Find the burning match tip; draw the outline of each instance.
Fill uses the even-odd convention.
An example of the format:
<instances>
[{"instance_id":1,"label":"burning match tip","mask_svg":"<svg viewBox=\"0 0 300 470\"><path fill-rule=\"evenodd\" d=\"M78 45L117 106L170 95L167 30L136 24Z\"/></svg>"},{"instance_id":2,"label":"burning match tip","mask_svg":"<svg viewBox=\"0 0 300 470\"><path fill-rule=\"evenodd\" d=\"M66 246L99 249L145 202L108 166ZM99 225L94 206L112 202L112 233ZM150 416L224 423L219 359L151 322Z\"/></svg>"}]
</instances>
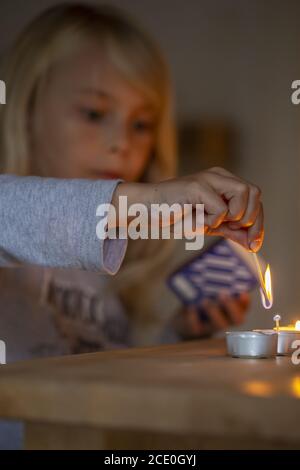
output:
<instances>
[{"instance_id":1,"label":"burning match tip","mask_svg":"<svg viewBox=\"0 0 300 470\"><path fill-rule=\"evenodd\" d=\"M271 282L271 278L270 267L268 263L264 276L263 275L258 258L256 253L253 253L255 262L257 269L258 275L260 282L260 291L261 295L262 303L265 309L269 309L271 308L273 304L273 300Z\"/></svg>"}]
</instances>

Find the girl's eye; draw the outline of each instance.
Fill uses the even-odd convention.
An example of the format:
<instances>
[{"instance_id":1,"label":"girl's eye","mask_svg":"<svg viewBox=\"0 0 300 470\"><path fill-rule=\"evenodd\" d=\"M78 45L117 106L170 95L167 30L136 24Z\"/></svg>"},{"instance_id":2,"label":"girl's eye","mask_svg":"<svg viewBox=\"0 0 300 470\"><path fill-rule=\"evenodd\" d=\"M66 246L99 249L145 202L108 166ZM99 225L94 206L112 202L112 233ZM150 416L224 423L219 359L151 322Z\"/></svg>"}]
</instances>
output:
<instances>
[{"instance_id":1,"label":"girl's eye","mask_svg":"<svg viewBox=\"0 0 300 470\"><path fill-rule=\"evenodd\" d=\"M104 115L104 113L94 109L82 109L82 113L85 119L90 122L95 123L99 122L103 119Z\"/></svg>"},{"instance_id":2,"label":"girl's eye","mask_svg":"<svg viewBox=\"0 0 300 470\"><path fill-rule=\"evenodd\" d=\"M153 130L153 126L154 127L152 122L144 120L138 120L133 123L133 129L138 132L141 133L146 132L150 132Z\"/></svg>"}]
</instances>

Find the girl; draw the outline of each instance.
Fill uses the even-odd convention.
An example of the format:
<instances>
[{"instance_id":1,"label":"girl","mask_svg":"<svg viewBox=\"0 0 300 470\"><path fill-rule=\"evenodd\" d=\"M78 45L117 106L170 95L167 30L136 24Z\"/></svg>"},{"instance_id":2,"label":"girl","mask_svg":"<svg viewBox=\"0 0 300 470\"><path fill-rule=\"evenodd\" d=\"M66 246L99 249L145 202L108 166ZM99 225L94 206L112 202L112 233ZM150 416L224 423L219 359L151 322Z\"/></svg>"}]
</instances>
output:
<instances>
[{"instance_id":1,"label":"girl","mask_svg":"<svg viewBox=\"0 0 300 470\"><path fill-rule=\"evenodd\" d=\"M106 7L62 5L54 7L32 22L18 39L5 64L3 77L7 85L7 104L1 108L1 172L38 178L2 177L12 201L28 204L33 198L38 215L25 221L25 236L31 235L34 252L18 253L13 235L6 237L5 262L26 261L45 266L2 270L2 295L10 305L8 318L1 312L1 333L8 345L8 360L44 355L71 353L160 342L180 337L183 330L186 336L200 336L242 321L249 300L246 295L237 299L223 298L220 305L228 311L226 316L217 302L204 306L211 321L208 325L201 322L195 309L179 313L180 322L173 322L175 302L164 290L164 280L171 267L170 261L174 244L167 240L145 240L129 241L126 256L118 274L112 278L94 272L104 259L108 262L105 273L117 273L125 252L124 243L109 243L110 248L104 249L105 242L94 259L95 250L86 255L90 243L95 243L83 224L78 228L75 242L68 231L76 217L76 208L95 214L95 195L101 192L105 200L117 206L119 195L129 196L129 202L203 202L207 211L206 222L208 234L226 236L256 250L261 246L263 236L260 194L257 188L239 180L225 170L214 169L189 177L175 180L176 154L169 79L163 58L152 40L130 20L114 9ZM49 236L39 224L45 208L52 223ZM67 240L56 245L47 238L61 239L63 216ZM17 305L11 291L16 284L19 288ZM111 250L118 253L117 260L112 260ZM80 269L46 268L50 266ZM91 193L93 203L88 203Z\"/></svg>"}]
</instances>

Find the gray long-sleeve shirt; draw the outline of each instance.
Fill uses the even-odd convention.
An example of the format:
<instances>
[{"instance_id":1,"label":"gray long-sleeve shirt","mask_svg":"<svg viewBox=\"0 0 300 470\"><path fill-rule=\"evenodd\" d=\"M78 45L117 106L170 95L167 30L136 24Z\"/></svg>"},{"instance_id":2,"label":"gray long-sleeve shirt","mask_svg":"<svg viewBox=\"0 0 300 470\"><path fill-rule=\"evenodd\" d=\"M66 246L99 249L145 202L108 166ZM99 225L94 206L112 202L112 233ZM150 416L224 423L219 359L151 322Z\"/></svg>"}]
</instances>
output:
<instances>
[{"instance_id":1,"label":"gray long-sleeve shirt","mask_svg":"<svg viewBox=\"0 0 300 470\"><path fill-rule=\"evenodd\" d=\"M108 276L98 274L116 274L125 255L128 240L99 240L96 235L96 226L99 220L96 216L96 210L99 204L111 202L113 192L116 186L122 180L72 180L32 177L18 177L11 175L0 175L0 267L15 267L16 269L0 269L0 284L2 301L0 307L0 335L8 344L8 362L21 359L44 355L54 355L79 351L83 348L96 350L135 344L135 340L131 339L129 320L120 300L108 287ZM15 298L16 288L18 293Z\"/></svg>"},{"instance_id":2,"label":"gray long-sleeve shirt","mask_svg":"<svg viewBox=\"0 0 300 470\"><path fill-rule=\"evenodd\" d=\"M95 181L79 179L75 180L33 177L22 177L11 175L0 175L0 266L14 266L22 264L32 264L49 267L75 268L114 274L118 271L125 254L127 244L126 240L99 240L96 235L96 209L99 204L110 203L116 186L122 180L99 180Z\"/></svg>"},{"instance_id":3,"label":"gray long-sleeve shirt","mask_svg":"<svg viewBox=\"0 0 300 470\"><path fill-rule=\"evenodd\" d=\"M16 269L0 269L0 339L5 341L7 348L7 362L36 357L69 354L75 349L69 341L80 332L81 341L79 345L82 352L82 339L89 338L84 347L95 350L116 345L127 346L129 331L128 321L119 299L107 294L106 284L107 276L97 276L97 273L114 274L118 271L126 252L127 240L99 240L96 236L96 209L99 204L111 202L113 192L119 180L101 180L97 181L81 180L69 180L33 177L19 177L11 175L0 175L0 267L16 267ZM17 448L21 446L21 425L0 422L0 448ZM38 300L41 293L45 302L40 306ZM31 288L29 296L27 285ZM70 268L62 270L53 268ZM16 285L18 293L16 297Z\"/></svg>"},{"instance_id":4,"label":"gray long-sleeve shirt","mask_svg":"<svg viewBox=\"0 0 300 470\"><path fill-rule=\"evenodd\" d=\"M127 240L99 240L96 236L96 207L102 203L110 203L115 188L119 180L109 181L69 180L33 177L19 177L11 175L0 175L0 267L10 267L28 264L34 264L44 267L75 268L112 274L117 272L126 253ZM5 339L8 351L8 362L19 359L43 355L40 345L53 348L43 354L50 355L70 352L54 329L51 317L44 309L44 315L36 315L33 306L23 301L8 302L9 292L4 291L2 297L0 322L1 330L1 339ZM21 435L20 425L5 425L0 422L0 448L7 448L8 443L14 448L20 447ZM9 438L3 441L3 436ZM11 308L7 311L8 304Z\"/></svg>"}]
</instances>

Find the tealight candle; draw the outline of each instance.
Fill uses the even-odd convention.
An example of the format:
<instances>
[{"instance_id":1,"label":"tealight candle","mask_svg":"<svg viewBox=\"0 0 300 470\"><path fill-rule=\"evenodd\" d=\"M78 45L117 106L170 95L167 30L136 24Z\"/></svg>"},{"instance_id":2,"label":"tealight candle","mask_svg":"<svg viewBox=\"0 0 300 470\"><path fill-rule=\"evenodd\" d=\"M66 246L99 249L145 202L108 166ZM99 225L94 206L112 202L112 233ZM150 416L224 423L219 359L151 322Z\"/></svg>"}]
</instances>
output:
<instances>
[{"instance_id":1,"label":"tealight candle","mask_svg":"<svg viewBox=\"0 0 300 470\"><path fill-rule=\"evenodd\" d=\"M300 321L296 321L295 325L279 326L277 330L278 336L278 340L277 355L288 355L292 354L294 350L292 347L293 342L296 340L300 340Z\"/></svg>"},{"instance_id":2,"label":"tealight candle","mask_svg":"<svg viewBox=\"0 0 300 470\"><path fill-rule=\"evenodd\" d=\"M300 340L300 321L298 321L293 325L283 326L279 326L279 322L281 318L280 315L275 315L273 319L275 321L276 325L273 330L253 330L256 332L262 332L266 333L271 332L276 332L278 336L277 351L277 355L291 355L294 350L292 347L292 345L295 340Z\"/></svg>"},{"instance_id":3,"label":"tealight candle","mask_svg":"<svg viewBox=\"0 0 300 470\"><path fill-rule=\"evenodd\" d=\"M238 331L226 332L227 351L232 357L245 358L264 358L275 357L277 352L277 347L278 335L272 330L268 330L264 331Z\"/></svg>"}]
</instances>

